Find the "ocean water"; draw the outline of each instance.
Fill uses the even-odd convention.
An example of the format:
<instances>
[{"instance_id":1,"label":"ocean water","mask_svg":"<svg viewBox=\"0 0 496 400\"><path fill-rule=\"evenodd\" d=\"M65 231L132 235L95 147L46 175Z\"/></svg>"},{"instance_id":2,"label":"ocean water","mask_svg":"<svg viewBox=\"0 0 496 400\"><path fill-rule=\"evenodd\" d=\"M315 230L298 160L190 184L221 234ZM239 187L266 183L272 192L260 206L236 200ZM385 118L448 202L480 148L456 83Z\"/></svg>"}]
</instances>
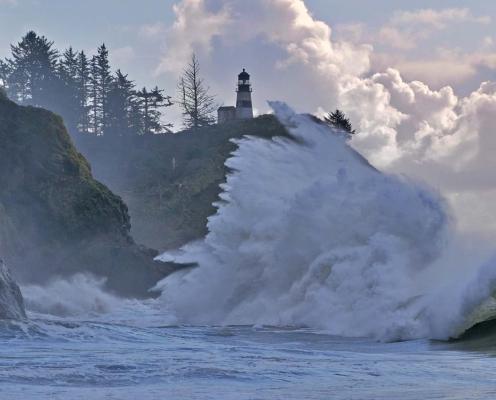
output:
<instances>
[{"instance_id":1,"label":"ocean water","mask_svg":"<svg viewBox=\"0 0 496 400\"><path fill-rule=\"evenodd\" d=\"M438 342L425 339L390 343L383 343L364 338L343 338L310 329L252 326L163 326L164 315L158 303L128 302L125 307L81 317L60 317L30 312L30 322L2 323L0 329L0 399L266 399L494 399L496 395L496 347L485 344L481 346L467 344Z\"/></svg>"}]
</instances>

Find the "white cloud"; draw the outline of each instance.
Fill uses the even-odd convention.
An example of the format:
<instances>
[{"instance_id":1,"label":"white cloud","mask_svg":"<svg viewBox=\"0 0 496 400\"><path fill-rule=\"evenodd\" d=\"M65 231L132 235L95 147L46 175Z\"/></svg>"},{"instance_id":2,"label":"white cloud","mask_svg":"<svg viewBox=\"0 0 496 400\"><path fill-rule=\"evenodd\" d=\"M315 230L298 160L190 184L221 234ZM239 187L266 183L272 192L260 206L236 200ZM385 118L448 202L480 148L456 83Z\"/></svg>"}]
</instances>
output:
<instances>
[{"instance_id":1,"label":"white cloud","mask_svg":"<svg viewBox=\"0 0 496 400\"><path fill-rule=\"evenodd\" d=\"M157 69L158 74L169 71L177 71L182 69L194 50L200 50L208 53L211 49L211 42L214 37L222 34L224 30L230 21L230 13L226 6L217 12L211 12L207 8L204 0L184 0L172 6L176 17L175 21L171 29L167 31L167 45L166 54Z\"/></svg>"},{"instance_id":2,"label":"white cloud","mask_svg":"<svg viewBox=\"0 0 496 400\"><path fill-rule=\"evenodd\" d=\"M400 70L403 77L408 80L420 80L431 86L438 88L448 85L454 85L458 87L463 87L465 83L470 81L474 82L484 71L496 69L496 51L482 42L479 49L475 49L471 52L464 52L459 49L452 49L440 48L430 54L430 57L387 52L375 52L371 58L373 71L381 71L391 67ZM485 78L480 79L470 90L476 89L481 80L488 79L487 73Z\"/></svg>"},{"instance_id":3,"label":"white cloud","mask_svg":"<svg viewBox=\"0 0 496 400\"><path fill-rule=\"evenodd\" d=\"M421 58L415 58L415 59L388 54L378 53L373 55L373 70L380 71L392 67L400 71L405 79L412 80L420 80L431 86L438 88L449 85L461 84L474 77L478 73L478 69L481 64L475 58L463 55L455 59L453 57L432 55L434 57L429 59Z\"/></svg>"},{"instance_id":4,"label":"white cloud","mask_svg":"<svg viewBox=\"0 0 496 400\"><path fill-rule=\"evenodd\" d=\"M415 48L417 46L417 42L421 37L425 37L429 34L425 31L406 31L390 25L386 25L381 28L377 34L375 40L379 43L398 49L407 50Z\"/></svg>"},{"instance_id":5,"label":"white cloud","mask_svg":"<svg viewBox=\"0 0 496 400\"><path fill-rule=\"evenodd\" d=\"M356 46L346 42L331 42L331 28L322 21L315 20L309 13L303 1L299 0L253 0L248 3L240 0L225 0L221 9L216 12L208 10L206 0L184 0L174 6L176 21L167 35L167 52L158 70L163 71L172 71L181 69L192 51L211 51L213 39L217 37L225 43L233 45L259 37L284 49L287 56L277 64L281 69L294 64L302 63L313 67L330 76L343 73L360 74L368 71L370 47L365 45Z\"/></svg>"},{"instance_id":6,"label":"white cloud","mask_svg":"<svg viewBox=\"0 0 496 400\"><path fill-rule=\"evenodd\" d=\"M434 33L466 24L480 24L485 25L491 23L491 18L487 16L475 16L466 8L452 8L439 10L429 9L424 9L412 11L397 11L393 15L386 23L375 30L367 28L364 24L356 23L342 24L337 26L339 33L343 36L355 42L367 42L400 50L410 50L418 47L421 42L426 40L431 37ZM492 45L492 37L486 37L483 42Z\"/></svg>"},{"instance_id":7,"label":"white cloud","mask_svg":"<svg viewBox=\"0 0 496 400\"><path fill-rule=\"evenodd\" d=\"M491 48L493 48L494 44L495 44L494 39L492 36L485 36L483 40L483 45L482 47L486 49Z\"/></svg>"},{"instance_id":8,"label":"white cloud","mask_svg":"<svg viewBox=\"0 0 496 400\"><path fill-rule=\"evenodd\" d=\"M146 38L150 38L165 37L167 30L166 25L160 22L156 22L158 23L144 25L140 27L139 34L142 37Z\"/></svg>"},{"instance_id":9,"label":"white cloud","mask_svg":"<svg viewBox=\"0 0 496 400\"><path fill-rule=\"evenodd\" d=\"M490 22L491 18L487 16L474 16L468 8L450 8L441 10L425 9L411 11L397 11L389 18L385 24L376 29L372 29L363 24L357 23L342 24L338 26L338 33L340 37L348 39L355 43L370 42L376 47L371 56L372 70L381 71L391 67L398 69L406 79L423 81L432 86L439 88L445 85L457 85L462 86L467 82L473 82L477 75L481 73L487 75L484 71L496 68L496 54L493 38L489 36L481 37L480 41L474 39L474 44L469 51L446 46L452 46L453 42L446 42L445 38L438 42L442 35L435 35L442 31L466 29L472 29L474 24L484 25ZM429 55L426 49L431 50ZM439 47L443 43L445 47Z\"/></svg>"},{"instance_id":10,"label":"white cloud","mask_svg":"<svg viewBox=\"0 0 496 400\"><path fill-rule=\"evenodd\" d=\"M449 192L478 191L492 190L496 185L496 178L492 172L496 163L493 152L496 148L496 137L494 133L496 116L496 84L487 82L481 84L479 89L466 98L457 98L449 86L437 91L431 90L428 86L418 81L404 82L398 71L391 69L382 74L377 74L350 87L341 96L342 101L352 112L362 131L353 144L377 164L385 168L422 178ZM361 112L365 100L367 113ZM389 116L397 116L388 120Z\"/></svg>"},{"instance_id":11,"label":"white cloud","mask_svg":"<svg viewBox=\"0 0 496 400\"><path fill-rule=\"evenodd\" d=\"M445 29L450 23L471 22L483 24L487 24L491 22L491 18L487 16L477 17L472 14L468 8L451 8L449 9L436 10L432 9L424 9L412 11L404 11L396 12L391 20L392 24L397 26L414 25L418 26L419 25L429 26L435 29Z\"/></svg>"},{"instance_id":12,"label":"white cloud","mask_svg":"<svg viewBox=\"0 0 496 400\"><path fill-rule=\"evenodd\" d=\"M378 32L371 40L397 49L408 50L417 47L420 41L429 38L433 32L444 30L457 24L468 23L483 24L487 24L491 22L491 18L486 16L480 17L476 17L466 8L452 8L439 10L429 9L424 9L412 11L398 11L392 17Z\"/></svg>"}]
</instances>

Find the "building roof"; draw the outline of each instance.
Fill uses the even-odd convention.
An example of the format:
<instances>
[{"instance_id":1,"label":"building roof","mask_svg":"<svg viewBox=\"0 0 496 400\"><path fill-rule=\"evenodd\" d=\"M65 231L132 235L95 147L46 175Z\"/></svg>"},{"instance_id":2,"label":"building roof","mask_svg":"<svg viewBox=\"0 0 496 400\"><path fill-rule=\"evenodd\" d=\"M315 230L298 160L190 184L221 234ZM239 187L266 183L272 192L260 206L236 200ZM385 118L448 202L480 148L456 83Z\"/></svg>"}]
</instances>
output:
<instances>
[{"instance_id":1,"label":"building roof","mask_svg":"<svg viewBox=\"0 0 496 400\"><path fill-rule=\"evenodd\" d=\"M250 75L248 74L244 68L243 67L243 71L238 75L239 80L248 80L250 79Z\"/></svg>"},{"instance_id":2,"label":"building roof","mask_svg":"<svg viewBox=\"0 0 496 400\"><path fill-rule=\"evenodd\" d=\"M225 111L234 110L237 108L234 106L222 106L218 108L218 111Z\"/></svg>"}]
</instances>

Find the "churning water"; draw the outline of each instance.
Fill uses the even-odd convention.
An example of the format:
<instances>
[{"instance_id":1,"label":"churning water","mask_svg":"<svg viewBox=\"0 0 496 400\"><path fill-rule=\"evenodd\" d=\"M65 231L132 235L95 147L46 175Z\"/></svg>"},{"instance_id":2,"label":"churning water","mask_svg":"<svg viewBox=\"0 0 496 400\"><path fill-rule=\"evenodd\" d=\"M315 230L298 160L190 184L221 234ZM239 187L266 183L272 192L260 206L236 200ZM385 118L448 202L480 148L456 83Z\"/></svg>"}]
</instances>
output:
<instances>
[{"instance_id":1,"label":"churning water","mask_svg":"<svg viewBox=\"0 0 496 400\"><path fill-rule=\"evenodd\" d=\"M44 286L22 287L30 317L29 322L3 323L0 327L0 399L9 399L449 399L494 399L496 395L496 329L490 324L480 327L477 334L451 342L477 323L495 318L496 262L482 253L466 254L461 239L453 236L449 209L440 196L419 183L378 172L347 145L345 138L309 117L294 114L286 105L273 103L275 113L295 138L268 140L247 137L238 142L239 148L226 163L231 169L216 215L209 219L209 233L205 239L160 257L199 265L166 278L154 289L162 291L160 299L142 302L118 299L102 291L103 282L81 275Z\"/></svg>"},{"instance_id":2,"label":"churning water","mask_svg":"<svg viewBox=\"0 0 496 400\"><path fill-rule=\"evenodd\" d=\"M493 399L496 394L495 359L490 345L453 344L424 340L384 343L366 339L342 338L308 328L255 327L249 326L169 326L159 301L140 302L125 301L105 303L109 296L91 289L96 299L93 304L86 302L86 310L78 307L79 316L72 316L74 299L62 292L52 292L51 313L63 313L64 317L30 312L30 322L4 324L0 326L0 400L35 399L113 399L117 400L154 399L285 399L457 399ZM93 283L87 279L82 282L78 280L63 284L73 286L73 295L82 285Z\"/></svg>"},{"instance_id":3,"label":"churning water","mask_svg":"<svg viewBox=\"0 0 496 400\"><path fill-rule=\"evenodd\" d=\"M271 141L248 137L238 142L239 148L226 163L234 172L228 176L217 214L208 221L209 232L204 240L186 246L178 252L163 255L161 259L198 264L198 268L175 274L160 283L164 305L175 316L178 323L197 324L259 325L309 327L348 337L366 337L387 341L425 338L444 339L458 336L475 323L495 317L495 303L492 295L496 282L496 262L492 260L483 262L473 254L467 263L454 255L460 251L452 232L448 207L440 196L421 184L379 172L349 146L344 137L306 115L297 115L283 103L271 103L275 113L296 140L278 139Z\"/></svg>"}]
</instances>

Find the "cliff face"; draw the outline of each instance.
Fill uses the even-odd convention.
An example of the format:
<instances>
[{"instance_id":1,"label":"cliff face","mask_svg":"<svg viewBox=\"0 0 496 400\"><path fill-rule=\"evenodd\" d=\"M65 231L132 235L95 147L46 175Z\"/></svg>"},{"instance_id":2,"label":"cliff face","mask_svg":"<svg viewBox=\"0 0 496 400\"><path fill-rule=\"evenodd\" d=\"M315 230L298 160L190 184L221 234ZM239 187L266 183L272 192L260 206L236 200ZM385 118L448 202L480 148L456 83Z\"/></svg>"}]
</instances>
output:
<instances>
[{"instance_id":1,"label":"cliff face","mask_svg":"<svg viewBox=\"0 0 496 400\"><path fill-rule=\"evenodd\" d=\"M287 132L274 116L266 115L250 120L238 121L180 132L173 135L159 135L124 137L116 139L86 135L77 137L78 147L90 161L96 177L121 196L129 208L132 224L131 233L137 242L162 250L177 247L190 241L201 238L206 234L207 218L215 212L212 203L219 200L220 184L224 182L227 170L224 164L229 155L237 146L231 140L247 135L251 135L268 138L275 136L287 136Z\"/></svg>"},{"instance_id":2,"label":"cliff face","mask_svg":"<svg viewBox=\"0 0 496 400\"><path fill-rule=\"evenodd\" d=\"M151 261L153 254L137 246L129 235L130 221L126 205L105 186L93 179L89 165L83 156L76 151L67 133L61 118L48 111L31 107L21 107L0 95L0 253L4 255L16 277L25 282L40 282L56 275L67 275L75 272L88 271L108 278L108 287L119 293L127 295L145 295L148 288L168 272L168 268Z\"/></svg>"}]
</instances>

